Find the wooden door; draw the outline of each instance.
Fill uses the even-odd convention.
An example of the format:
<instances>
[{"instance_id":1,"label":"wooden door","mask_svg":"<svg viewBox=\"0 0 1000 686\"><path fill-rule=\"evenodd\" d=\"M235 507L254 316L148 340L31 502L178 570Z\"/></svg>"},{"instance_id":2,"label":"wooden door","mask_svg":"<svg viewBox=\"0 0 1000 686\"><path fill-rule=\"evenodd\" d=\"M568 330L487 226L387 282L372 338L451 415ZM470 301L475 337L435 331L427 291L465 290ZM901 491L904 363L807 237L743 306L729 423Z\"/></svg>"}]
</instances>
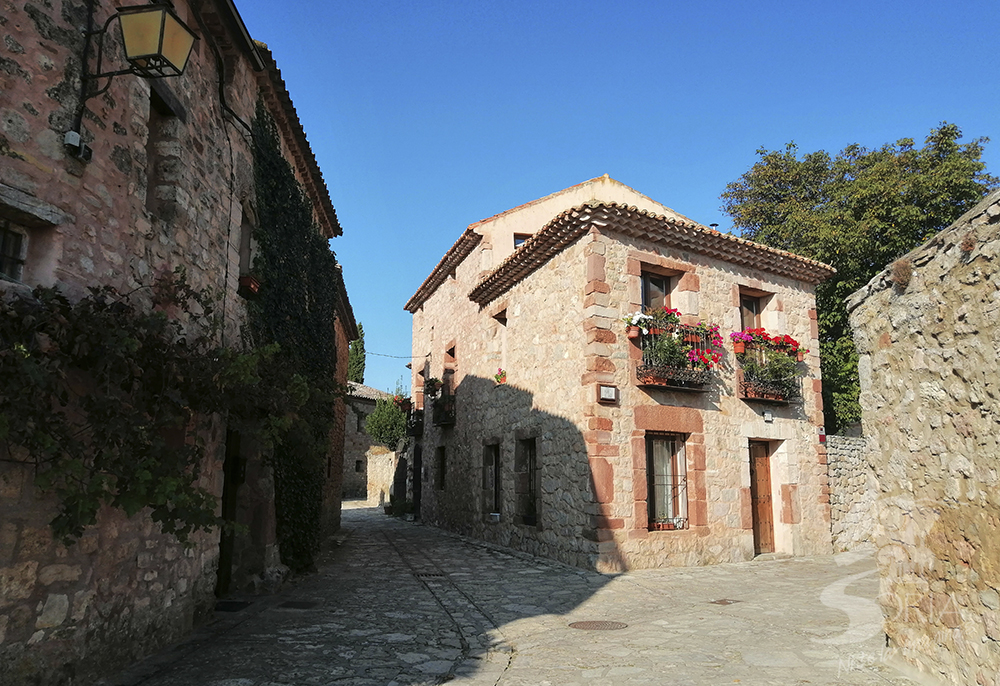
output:
<instances>
[{"instance_id":1,"label":"wooden door","mask_svg":"<svg viewBox=\"0 0 1000 686\"><path fill-rule=\"evenodd\" d=\"M761 441L750 441L749 448L750 470L750 484L752 507L754 546L755 554L769 553L774 552L773 511L771 492L769 454L769 446L767 442Z\"/></svg>"}]
</instances>

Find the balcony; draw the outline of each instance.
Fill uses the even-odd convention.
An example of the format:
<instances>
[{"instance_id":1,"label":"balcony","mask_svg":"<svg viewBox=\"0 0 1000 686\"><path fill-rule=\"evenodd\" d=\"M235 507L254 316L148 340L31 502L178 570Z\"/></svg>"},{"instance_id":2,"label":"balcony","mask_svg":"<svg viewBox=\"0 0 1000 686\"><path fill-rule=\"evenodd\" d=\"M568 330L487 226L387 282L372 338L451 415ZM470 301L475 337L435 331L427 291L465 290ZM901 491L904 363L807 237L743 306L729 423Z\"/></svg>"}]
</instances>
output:
<instances>
[{"instance_id":1,"label":"balcony","mask_svg":"<svg viewBox=\"0 0 1000 686\"><path fill-rule=\"evenodd\" d=\"M786 404L801 397L801 379L803 372L796 364L801 361L801 353L790 352L767 342L748 342L743 352L737 352L736 356L740 366L737 372L737 396L742 399L777 404Z\"/></svg>"},{"instance_id":2,"label":"balcony","mask_svg":"<svg viewBox=\"0 0 1000 686\"><path fill-rule=\"evenodd\" d=\"M434 426L453 426L456 421L456 407L454 395L443 394L433 401L433 410L432 415Z\"/></svg>"},{"instance_id":3,"label":"balcony","mask_svg":"<svg viewBox=\"0 0 1000 686\"><path fill-rule=\"evenodd\" d=\"M411 410L407 417L406 432L407 436L416 437L422 436L424 428L424 414L423 410Z\"/></svg>"},{"instance_id":4,"label":"balcony","mask_svg":"<svg viewBox=\"0 0 1000 686\"><path fill-rule=\"evenodd\" d=\"M711 332L702 327L671 324L662 329L650 329L648 333L639 335L639 345L642 351L642 360L636 371L638 385L696 392L705 391L705 386L711 382L715 375L711 367L714 363L712 355L717 355Z\"/></svg>"}]
</instances>

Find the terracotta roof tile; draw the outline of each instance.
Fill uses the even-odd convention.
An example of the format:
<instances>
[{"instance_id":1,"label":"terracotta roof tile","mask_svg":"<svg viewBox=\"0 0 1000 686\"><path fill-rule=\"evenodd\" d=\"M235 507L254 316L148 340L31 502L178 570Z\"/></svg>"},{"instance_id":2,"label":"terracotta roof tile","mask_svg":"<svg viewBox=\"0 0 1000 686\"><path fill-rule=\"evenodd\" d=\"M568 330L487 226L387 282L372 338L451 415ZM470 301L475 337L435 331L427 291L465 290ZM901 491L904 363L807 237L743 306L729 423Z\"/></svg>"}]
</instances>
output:
<instances>
[{"instance_id":1,"label":"terracotta roof tile","mask_svg":"<svg viewBox=\"0 0 1000 686\"><path fill-rule=\"evenodd\" d=\"M348 385L350 389L350 396L368 400L389 399L395 396L391 394L356 382L349 381Z\"/></svg>"},{"instance_id":2,"label":"terracotta roof tile","mask_svg":"<svg viewBox=\"0 0 1000 686\"><path fill-rule=\"evenodd\" d=\"M689 251L734 264L812 283L819 283L835 273L836 269L826 264L710 229L692 221L678 220L652 214L634 207L605 202L596 202L579 206L561 213L519 247L477 285L469 294L470 299L482 306L497 298L592 228L622 234Z\"/></svg>"}]
</instances>

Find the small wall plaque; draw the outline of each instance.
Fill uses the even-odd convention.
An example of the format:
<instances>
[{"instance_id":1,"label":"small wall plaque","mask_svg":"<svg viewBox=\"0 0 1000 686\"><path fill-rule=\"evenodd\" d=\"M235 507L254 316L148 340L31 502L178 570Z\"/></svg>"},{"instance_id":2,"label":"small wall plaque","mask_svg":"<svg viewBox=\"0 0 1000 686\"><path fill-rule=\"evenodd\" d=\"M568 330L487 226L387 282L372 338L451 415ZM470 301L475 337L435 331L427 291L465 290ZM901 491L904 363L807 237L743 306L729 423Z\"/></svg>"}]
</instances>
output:
<instances>
[{"instance_id":1,"label":"small wall plaque","mask_svg":"<svg viewBox=\"0 0 1000 686\"><path fill-rule=\"evenodd\" d=\"M598 401L604 403L612 403L617 402L618 396L618 390L616 386L604 385L598 385Z\"/></svg>"}]
</instances>

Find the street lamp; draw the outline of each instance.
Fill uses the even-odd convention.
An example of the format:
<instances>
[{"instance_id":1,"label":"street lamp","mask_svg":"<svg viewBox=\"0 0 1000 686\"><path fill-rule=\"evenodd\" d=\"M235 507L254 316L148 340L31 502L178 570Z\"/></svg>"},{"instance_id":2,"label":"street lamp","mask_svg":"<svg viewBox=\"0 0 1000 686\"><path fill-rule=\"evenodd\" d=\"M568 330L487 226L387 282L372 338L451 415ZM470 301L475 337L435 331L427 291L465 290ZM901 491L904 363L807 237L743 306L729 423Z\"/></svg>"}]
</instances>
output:
<instances>
[{"instance_id":1,"label":"street lamp","mask_svg":"<svg viewBox=\"0 0 1000 686\"><path fill-rule=\"evenodd\" d=\"M197 36L182 22L167 4L119 7L118 14L123 36L126 59L131 66L130 72L148 78L177 76L183 73Z\"/></svg>"},{"instance_id":2,"label":"street lamp","mask_svg":"<svg viewBox=\"0 0 1000 686\"><path fill-rule=\"evenodd\" d=\"M64 143L79 158L89 162L92 153L88 145L82 141L80 130L86 101L107 91L114 76L133 74L147 78L157 78L181 75L186 67L194 44L198 37L177 15L167 2L155 2L147 5L120 7L105 23L101 30L87 30L82 63L81 95L74 128L65 134ZM125 56L130 68L102 73L103 49L104 39L111 24L116 18L119 22L122 33ZM91 36L97 36L98 43L96 73L88 75L88 62ZM101 78L109 79L102 89L91 91L90 84ZM92 22L94 4L90 3L90 22Z\"/></svg>"}]
</instances>

